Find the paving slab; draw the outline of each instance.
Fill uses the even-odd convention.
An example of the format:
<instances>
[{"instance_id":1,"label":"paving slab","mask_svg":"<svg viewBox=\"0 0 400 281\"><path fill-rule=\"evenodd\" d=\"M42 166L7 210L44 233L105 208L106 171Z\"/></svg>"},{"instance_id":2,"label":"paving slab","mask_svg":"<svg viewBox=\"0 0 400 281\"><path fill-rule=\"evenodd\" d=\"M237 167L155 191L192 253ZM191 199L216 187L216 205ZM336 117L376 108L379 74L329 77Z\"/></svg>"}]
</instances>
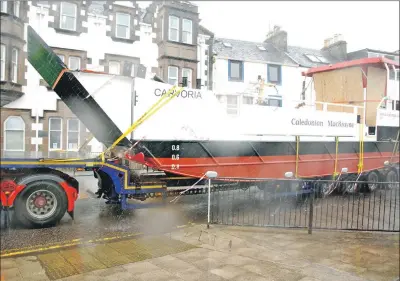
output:
<instances>
[{"instance_id":1,"label":"paving slab","mask_svg":"<svg viewBox=\"0 0 400 281\"><path fill-rule=\"evenodd\" d=\"M312 235L308 235L305 230L298 230L242 227L212 226L209 230L202 224L185 229L181 229L165 235L126 240L63 250L25 257L1 259L1 273L4 280L10 281L62 281L184 281L220 281L225 280L242 281L340 281L392 281L399 276L399 234L364 233L333 231L314 231Z\"/></svg>"}]
</instances>

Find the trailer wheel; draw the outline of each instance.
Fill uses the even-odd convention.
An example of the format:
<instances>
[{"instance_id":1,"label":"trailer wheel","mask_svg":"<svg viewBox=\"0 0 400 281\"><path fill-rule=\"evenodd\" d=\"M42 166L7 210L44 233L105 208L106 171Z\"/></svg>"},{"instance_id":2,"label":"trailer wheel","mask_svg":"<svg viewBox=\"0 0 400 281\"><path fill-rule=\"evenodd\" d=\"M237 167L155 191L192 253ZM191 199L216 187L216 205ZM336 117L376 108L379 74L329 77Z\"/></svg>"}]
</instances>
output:
<instances>
[{"instance_id":1,"label":"trailer wheel","mask_svg":"<svg viewBox=\"0 0 400 281\"><path fill-rule=\"evenodd\" d=\"M41 180L39 181L35 181L29 184L20 195L16 198L15 205L15 213L16 219L26 227L46 227L55 225L61 220L67 210L67 198L64 192L56 182Z\"/></svg>"},{"instance_id":2,"label":"trailer wheel","mask_svg":"<svg viewBox=\"0 0 400 281\"><path fill-rule=\"evenodd\" d=\"M385 184L387 185L385 186L389 189L394 189L394 188L399 186L399 181L398 174L393 168L386 173L386 177L385 181L389 183Z\"/></svg>"},{"instance_id":3,"label":"trailer wheel","mask_svg":"<svg viewBox=\"0 0 400 281\"><path fill-rule=\"evenodd\" d=\"M367 174L366 179L367 183L366 185L369 192L373 192L375 190L379 187L380 175L377 171L371 171Z\"/></svg>"}]
</instances>

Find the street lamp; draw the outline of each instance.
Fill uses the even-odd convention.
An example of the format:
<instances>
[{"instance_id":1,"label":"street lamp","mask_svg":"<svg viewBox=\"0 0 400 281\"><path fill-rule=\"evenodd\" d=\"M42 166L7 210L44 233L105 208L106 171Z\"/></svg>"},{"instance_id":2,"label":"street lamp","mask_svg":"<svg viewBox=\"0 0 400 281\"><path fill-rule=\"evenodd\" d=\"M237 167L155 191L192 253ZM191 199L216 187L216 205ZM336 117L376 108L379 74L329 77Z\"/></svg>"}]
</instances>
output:
<instances>
[{"instance_id":1,"label":"street lamp","mask_svg":"<svg viewBox=\"0 0 400 281\"><path fill-rule=\"evenodd\" d=\"M207 171L206 174L205 174L208 179L208 213L207 228L209 228L210 220L210 213L211 195L211 180L212 178L216 178L218 175L218 173L214 171Z\"/></svg>"}]
</instances>

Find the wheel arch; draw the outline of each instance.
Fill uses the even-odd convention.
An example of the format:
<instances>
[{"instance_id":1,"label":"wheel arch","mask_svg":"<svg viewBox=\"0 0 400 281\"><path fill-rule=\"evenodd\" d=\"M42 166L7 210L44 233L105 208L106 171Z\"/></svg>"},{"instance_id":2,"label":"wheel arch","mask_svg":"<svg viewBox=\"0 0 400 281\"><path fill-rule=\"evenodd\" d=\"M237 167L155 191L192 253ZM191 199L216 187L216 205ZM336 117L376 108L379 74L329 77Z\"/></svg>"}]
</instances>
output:
<instances>
[{"instance_id":1,"label":"wheel arch","mask_svg":"<svg viewBox=\"0 0 400 281\"><path fill-rule=\"evenodd\" d=\"M15 200L29 191L29 185L37 181L49 181L55 183L63 192L66 197L68 205L68 211L73 211L74 207L74 203L78 196L78 192L75 187L71 187L67 182L67 181L60 176L56 174L49 173L40 174L30 175L20 178L17 183L20 186L25 186L17 195L16 193L13 199L9 202L11 206L14 204Z\"/></svg>"}]
</instances>

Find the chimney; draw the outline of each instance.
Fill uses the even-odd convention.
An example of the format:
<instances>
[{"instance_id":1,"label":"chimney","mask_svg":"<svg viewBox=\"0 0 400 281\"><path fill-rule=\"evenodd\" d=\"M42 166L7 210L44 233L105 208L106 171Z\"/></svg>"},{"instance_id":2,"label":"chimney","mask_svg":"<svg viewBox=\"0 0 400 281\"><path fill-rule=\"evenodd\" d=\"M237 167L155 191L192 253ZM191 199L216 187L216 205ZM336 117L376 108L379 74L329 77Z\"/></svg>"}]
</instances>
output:
<instances>
[{"instance_id":1,"label":"chimney","mask_svg":"<svg viewBox=\"0 0 400 281\"><path fill-rule=\"evenodd\" d=\"M281 30L280 26L277 26L275 25L272 32L271 30L267 35L267 37L265 41L264 42L268 43L272 43L274 46L280 50L285 51L287 51L287 32L283 30Z\"/></svg>"},{"instance_id":2,"label":"chimney","mask_svg":"<svg viewBox=\"0 0 400 281\"><path fill-rule=\"evenodd\" d=\"M344 41L342 34L335 34L333 38L328 38L324 40L324 46L321 50L322 54L325 55L330 56L334 58L339 61L343 61L347 60L347 43L348 42Z\"/></svg>"}]
</instances>

